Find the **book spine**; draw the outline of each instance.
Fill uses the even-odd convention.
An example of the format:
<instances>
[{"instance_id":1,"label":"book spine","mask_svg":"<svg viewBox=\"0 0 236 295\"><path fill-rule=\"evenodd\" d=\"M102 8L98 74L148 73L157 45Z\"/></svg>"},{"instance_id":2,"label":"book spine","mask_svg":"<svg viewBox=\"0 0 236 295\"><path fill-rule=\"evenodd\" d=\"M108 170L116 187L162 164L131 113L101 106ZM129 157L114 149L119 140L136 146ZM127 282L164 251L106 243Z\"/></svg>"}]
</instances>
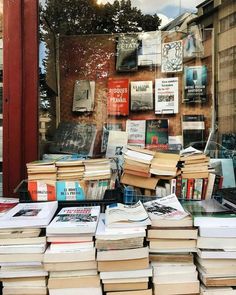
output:
<instances>
[{"instance_id":1,"label":"book spine","mask_svg":"<svg viewBox=\"0 0 236 295\"><path fill-rule=\"evenodd\" d=\"M181 198L186 199L187 191L187 179L183 178L182 177L181 192Z\"/></svg>"},{"instance_id":2,"label":"book spine","mask_svg":"<svg viewBox=\"0 0 236 295\"><path fill-rule=\"evenodd\" d=\"M182 182L182 176L180 175L179 174L176 178L176 196L179 198L181 198Z\"/></svg>"},{"instance_id":3,"label":"book spine","mask_svg":"<svg viewBox=\"0 0 236 295\"><path fill-rule=\"evenodd\" d=\"M193 198L194 184L195 179L194 178L190 178L189 180L188 178L187 185L187 190L186 197L187 199L191 199Z\"/></svg>"},{"instance_id":4,"label":"book spine","mask_svg":"<svg viewBox=\"0 0 236 295\"><path fill-rule=\"evenodd\" d=\"M208 183L208 178L203 178L203 185L201 199L204 200L206 196L206 192Z\"/></svg>"},{"instance_id":5,"label":"book spine","mask_svg":"<svg viewBox=\"0 0 236 295\"><path fill-rule=\"evenodd\" d=\"M199 178L195 179L194 185L193 198L193 199L200 200L201 200L203 185L203 180L202 178Z\"/></svg>"},{"instance_id":6,"label":"book spine","mask_svg":"<svg viewBox=\"0 0 236 295\"><path fill-rule=\"evenodd\" d=\"M215 177L216 175L212 173L209 173L208 182L207 186L206 191L205 199L210 199L212 196L213 190L215 179Z\"/></svg>"},{"instance_id":7,"label":"book spine","mask_svg":"<svg viewBox=\"0 0 236 295\"><path fill-rule=\"evenodd\" d=\"M222 189L223 177L220 175L216 175L215 178L213 189L212 195L213 194L214 196L221 187Z\"/></svg>"},{"instance_id":8,"label":"book spine","mask_svg":"<svg viewBox=\"0 0 236 295\"><path fill-rule=\"evenodd\" d=\"M170 180L170 186L171 194L176 194L176 185L177 181L176 178L174 178Z\"/></svg>"}]
</instances>

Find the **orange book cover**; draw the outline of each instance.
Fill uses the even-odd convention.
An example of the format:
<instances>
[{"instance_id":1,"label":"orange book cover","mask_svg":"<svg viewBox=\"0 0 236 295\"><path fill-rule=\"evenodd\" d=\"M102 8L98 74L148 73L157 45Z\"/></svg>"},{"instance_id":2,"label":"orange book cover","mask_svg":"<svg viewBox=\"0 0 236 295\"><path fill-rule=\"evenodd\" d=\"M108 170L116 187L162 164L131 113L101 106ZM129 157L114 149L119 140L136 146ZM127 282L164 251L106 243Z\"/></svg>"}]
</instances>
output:
<instances>
[{"instance_id":1,"label":"orange book cover","mask_svg":"<svg viewBox=\"0 0 236 295\"><path fill-rule=\"evenodd\" d=\"M109 78L108 81L108 92L107 109L108 115L125 116L129 115L129 80L127 79L117 79Z\"/></svg>"},{"instance_id":2,"label":"orange book cover","mask_svg":"<svg viewBox=\"0 0 236 295\"><path fill-rule=\"evenodd\" d=\"M28 184L28 189L30 196L33 201L55 201L56 199L56 182L54 181L29 181Z\"/></svg>"}]
</instances>

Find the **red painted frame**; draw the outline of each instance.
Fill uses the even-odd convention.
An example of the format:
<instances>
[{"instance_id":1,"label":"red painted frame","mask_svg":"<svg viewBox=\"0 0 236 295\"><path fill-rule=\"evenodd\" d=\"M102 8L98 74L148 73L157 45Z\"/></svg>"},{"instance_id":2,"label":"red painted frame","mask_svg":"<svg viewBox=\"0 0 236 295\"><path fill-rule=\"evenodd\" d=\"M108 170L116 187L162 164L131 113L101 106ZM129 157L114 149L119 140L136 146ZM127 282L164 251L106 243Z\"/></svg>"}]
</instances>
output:
<instances>
[{"instance_id":1,"label":"red painted frame","mask_svg":"<svg viewBox=\"0 0 236 295\"><path fill-rule=\"evenodd\" d=\"M3 104L3 196L11 196L15 188L22 179L26 178L26 173L25 164L38 158L38 1L34 0L4 0L4 26L3 30L4 34L4 49L3 62L4 66L3 77L3 95L4 99Z\"/></svg>"}]
</instances>

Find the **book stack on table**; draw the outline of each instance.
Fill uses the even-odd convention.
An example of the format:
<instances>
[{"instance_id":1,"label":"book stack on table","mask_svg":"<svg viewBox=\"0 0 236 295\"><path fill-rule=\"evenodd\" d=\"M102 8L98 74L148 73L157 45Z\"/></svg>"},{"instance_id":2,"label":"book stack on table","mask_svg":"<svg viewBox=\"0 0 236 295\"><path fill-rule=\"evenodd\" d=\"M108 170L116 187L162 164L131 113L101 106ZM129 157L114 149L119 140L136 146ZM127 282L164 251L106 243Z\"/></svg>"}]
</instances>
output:
<instances>
[{"instance_id":1,"label":"book stack on table","mask_svg":"<svg viewBox=\"0 0 236 295\"><path fill-rule=\"evenodd\" d=\"M197 254L195 258L198 272L202 284L201 289L203 294L211 294L215 295L220 294L236 294L236 290L231 289L236 286L236 214L223 206L214 199L210 199L194 203L192 202L187 202L182 205L193 215L194 225L199 227L199 234L197 242Z\"/></svg>"},{"instance_id":2,"label":"book stack on table","mask_svg":"<svg viewBox=\"0 0 236 295\"><path fill-rule=\"evenodd\" d=\"M128 295L151 295L153 290L149 289L149 279L152 275L152 271L149 265L148 248L144 246L144 241L146 234L146 228L150 221L146 212L143 207L142 203L138 202L135 206L129 206L117 203L107 206L105 214L101 214L98 227L96 234L96 243L98 268L103 285L104 293L111 295Z\"/></svg>"},{"instance_id":3,"label":"book stack on table","mask_svg":"<svg viewBox=\"0 0 236 295\"><path fill-rule=\"evenodd\" d=\"M82 159L69 159L65 160L59 160L55 163L57 170L57 180L63 181L62 180L67 181L65 180L74 181L82 180L84 172L85 168Z\"/></svg>"},{"instance_id":4,"label":"book stack on table","mask_svg":"<svg viewBox=\"0 0 236 295\"><path fill-rule=\"evenodd\" d=\"M148 213L152 223L147 232L147 239L149 242L150 259L153 270L153 286L155 295L178 294L195 294L199 293L199 283L197 270L193 262L193 254L196 250L197 229L192 226L192 217L185 212L175 195L170 195L166 197L143 203Z\"/></svg>"},{"instance_id":5,"label":"book stack on table","mask_svg":"<svg viewBox=\"0 0 236 295\"><path fill-rule=\"evenodd\" d=\"M62 208L46 229L47 238L50 245L47 249L44 255L44 264L45 270L49 271L48 289L50 295L73 295L78 294L82 295L86 294L101 295L102 291L97 270L97 265L95 255L94 238L101 208L98 206L85 207L70 207Z\"/></svg>"},{"instance_id":6,"label":"book stack on table","mask_svg":"<svg viewBox=\"0 0 236 295\"><path fill-rule=\"evenodd\" d=\"M43 269L43 256L47 245L44 227L48 225L54 214L57 208L57 202L50 202L48 203L26 204L22 203L18 204L1 217L0 224L0 266L1 264L0 276L3 286L2 294L9 295L17 294L18 295L47 295L47 277L48 273Z\"/></svg>"}]
</instances>

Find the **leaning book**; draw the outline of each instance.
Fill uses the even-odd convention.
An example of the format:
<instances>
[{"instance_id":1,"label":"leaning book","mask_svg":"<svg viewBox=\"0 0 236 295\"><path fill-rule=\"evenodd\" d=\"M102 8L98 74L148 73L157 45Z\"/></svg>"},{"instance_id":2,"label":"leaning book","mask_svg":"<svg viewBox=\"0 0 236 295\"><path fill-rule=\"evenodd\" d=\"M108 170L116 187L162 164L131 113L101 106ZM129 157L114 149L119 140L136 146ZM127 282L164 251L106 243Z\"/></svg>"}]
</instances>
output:
<instances>
[{"instance_id":1,"label":"leaning book","mask_svg":"<svg viewBox=\"0 0 236 295\"><path fill-rule=\"evenodd\" d=\"M55 201L51 202L47 202L25 203L19 203L0 218L0 228L10 228L39 227L46 227L49 223L53 217L57 209L58 205L59 204Z\"/></svg>"},{"instance_id":2,"label":"leaning book","mask_svg":"<svg viewBox=\"0 0 236 295\"><path fill-rule=\"evenodd\" d=\"M100 206L90 206L86 207L70 207L62 208L61 210L47 227L46 230L47 235L58 235L83 234L85 233L94 235L96 230L100 213Z\"/></svg>"}]
</instances>

